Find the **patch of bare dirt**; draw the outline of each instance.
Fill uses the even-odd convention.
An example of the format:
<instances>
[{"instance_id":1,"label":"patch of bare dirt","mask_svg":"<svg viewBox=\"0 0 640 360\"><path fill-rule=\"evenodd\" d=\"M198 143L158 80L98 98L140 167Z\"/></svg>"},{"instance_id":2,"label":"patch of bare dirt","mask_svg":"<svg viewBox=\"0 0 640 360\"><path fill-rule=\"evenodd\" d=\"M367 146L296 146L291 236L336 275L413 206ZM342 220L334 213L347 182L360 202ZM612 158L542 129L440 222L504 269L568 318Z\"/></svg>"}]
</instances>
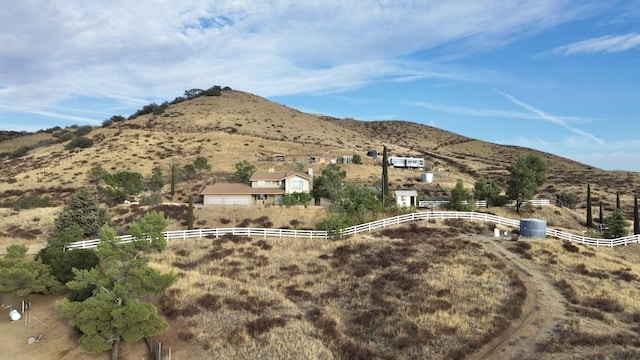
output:
<instances>
[{"instance_id":1,"label":"patch of bare dirt","mask_svg":"<svg viewBox=\"0 0 640 360\"><path fill-rule=\"evenodd\" d=\"M31 295L28 300L31 304L31 311L23 314L19 321L11 322L9 318L10 307L21 310L21 300L5 297L0 311L0 359L23 360L105 360L110 359L110 353L89 354L80 349L78 344L79 336L68 324L67 319L61 316L55 308L55 301L63 299L63 296L57 296ZM119 359L147 359L147 345L142 340L137 342L120 344ZM31 344L27 343L30 337L38 338L40 334L42 336L38 342Z\"/></svg>"}]
</instances>

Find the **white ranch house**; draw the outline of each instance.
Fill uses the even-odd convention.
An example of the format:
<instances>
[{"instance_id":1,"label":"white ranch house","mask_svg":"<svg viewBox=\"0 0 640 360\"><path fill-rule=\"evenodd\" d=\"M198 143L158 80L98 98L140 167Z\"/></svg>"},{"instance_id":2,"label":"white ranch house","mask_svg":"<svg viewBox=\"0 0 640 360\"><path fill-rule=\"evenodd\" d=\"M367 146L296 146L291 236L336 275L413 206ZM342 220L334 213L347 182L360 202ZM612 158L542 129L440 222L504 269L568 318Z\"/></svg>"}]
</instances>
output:
<instances>
[{"instance_id":1,"label":"white ranch house","mask_svg":"<svg viewBox=\"0 0 640 360\"><path fill-rule=\"evenodd\" d=\"M295 173L279 172L257 172L250 178L250 185L239 183L218 183L206 186L201 193L203 197L203 205L248 205L271 204L277 204L281 203L283 194L300 193L309 193L312 187L312 176L305 173L293 172Z\"/></svg>"}]
</instances>

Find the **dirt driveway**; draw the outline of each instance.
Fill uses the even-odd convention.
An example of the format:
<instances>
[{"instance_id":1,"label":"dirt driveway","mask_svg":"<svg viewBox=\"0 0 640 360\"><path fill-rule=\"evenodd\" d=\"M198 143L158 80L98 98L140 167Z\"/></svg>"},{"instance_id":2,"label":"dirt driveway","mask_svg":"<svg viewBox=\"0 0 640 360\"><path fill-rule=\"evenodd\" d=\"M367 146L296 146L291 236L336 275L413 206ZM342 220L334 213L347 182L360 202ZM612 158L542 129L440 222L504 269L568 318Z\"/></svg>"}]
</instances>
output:
<instances>
[{"instance_id":1,"label":"dirt driveway","mask_svg":"<svg viewBox=\"0 0 640 360\"><path fill-rule=\"evenodd\" d=\"M512 360L537 359L536 352L537 344L547 341L554 331L567 321L565 299L557 289L552 285L544 274L536 269L529 266L517 255L510 252L503 245L505 240L489 238L482 242L485 249L502 259L506 265L517 273L527 289L527 296L523 305L522 316L511 324L508 330L482 347L467 359L474 360Z\"/></svg>"}]
</instances>

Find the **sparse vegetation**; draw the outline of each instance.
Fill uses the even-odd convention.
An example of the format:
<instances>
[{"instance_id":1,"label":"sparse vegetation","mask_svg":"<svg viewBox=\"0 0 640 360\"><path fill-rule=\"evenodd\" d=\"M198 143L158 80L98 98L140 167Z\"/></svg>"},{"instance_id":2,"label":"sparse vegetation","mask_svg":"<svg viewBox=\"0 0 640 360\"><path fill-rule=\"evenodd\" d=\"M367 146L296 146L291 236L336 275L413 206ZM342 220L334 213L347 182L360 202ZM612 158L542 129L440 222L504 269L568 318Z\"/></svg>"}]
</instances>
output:
<instances>
[{"instance_id":1,"label":"sparse vegetation","mask_svg":"<svg viewBox=\"0 0 640 360\"><path fill-rule=\"evenodd\" d=\"M317 358L320 351L339 359L368 358L403 358L418 354L424 358L463 357L482 345L485 340L508 325L509 318L518 316L517 310L523 299L523 290L514 274L509 274L497 259L487 256L476 257L477 247L473 242L451 238L448 230L422 227L413 225L387 230L369 238L333 243L309 241L266 241L230 236L211 240L207 246L196 246L187 242L170 244L168 251L158 256L155 263L158 268L177 267L186 273L160 302L161 312L167 316L188 317L196 325L193 339L203 354L215 354L219 358L229 358L265 335L271 340L262 346L261 353L268 357L294 356L305 349L308 358ZM482 300L483 293L471 284L481 283L489 287L488 291L502 300L490 303ZM209 316L204 316L203 311L217 316L217 326L208 328ZM199 309L197 317L186 315L193 306ZM195 286L183 287L188 282L195 282ZM233 313L236 321L226 315ZM492 279L489 284L482 279Z\"/></svg>"}]
</instances>

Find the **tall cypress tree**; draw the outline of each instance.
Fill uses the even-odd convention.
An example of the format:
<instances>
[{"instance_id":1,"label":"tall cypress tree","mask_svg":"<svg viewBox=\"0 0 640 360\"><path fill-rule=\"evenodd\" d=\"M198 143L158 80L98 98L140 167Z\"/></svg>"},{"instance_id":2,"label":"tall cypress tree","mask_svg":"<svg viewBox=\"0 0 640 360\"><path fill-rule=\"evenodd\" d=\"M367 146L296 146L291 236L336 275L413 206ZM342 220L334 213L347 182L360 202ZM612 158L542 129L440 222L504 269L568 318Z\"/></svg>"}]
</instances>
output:
<instances>
[{"instance_id":1,"label":"tall cypress tree","mask_svg":"<svg viewBox=\"0 0 640 360\"><path fill-rule=\"evenodd\" d=\"M170 193L172 197L175 195L175 189L178 176L178 165L176 164L171 164L170 169Z\"/></svg>"},{"instance_id":2,"label":"tall cypress tree","mask_svg":"<svg viewBox=\"0 0 640 360\"><path fill-rule=\"evenodd\" d=\"M604 221L603 217L602 202L600 202L599 205L599 226L602 227Z\"/></svg>"},{"instance_id":3,"label":"tall cypress tree","mask_svg":"<svg viewBox=\"0 0 640 360\"><path fill-rule=\"evenodd\" d=\"M620 201L619 192L616 192L616 209L621 209Z\"/></svg>"},{"instance_id":4,"label":"tall cypress tree","mask_svg":"<svg viewBox=\"0 0 640 360\"><path fill-rule=\"evenodd\" d=\"M638 211L639 213L637 195L634 195L634 220L633 225L634 231L634 235L640 234L640 221Z\"/></svg>"},{"instance_id":5,"label":"tall cypress tree","mask_svg":"<svg viewBox=\"0 0 640 360\"><path fill-rule=\"evenodd\" d=\"M383 207L387 207L389 202L390 194L389 195L388 174L388 153L385 145L383 148L383 153L382 176L382 197Z\"/></svg>"},{"instance_id":6,"label":"tall cypress tree","mask_svg":"<svg viewBox=\"0 0 640 360\"><path fill-rule=\"evenodd\" d=\"M188 230L192 230L194 226L193 227L194 221L194 211L193 200L192 196L189 196L188 202L188 206L187 223Z\"/></svg>"},{"instance_id":7,"label":"tall cypress tree","mask_svg":"<svg viewBox=\"0 0 640 360\"><path fill-rule=\"evenodd\" d=\"M592 228L593 227L592 208L591 197L590 188L590 184L587 184L587 207L586 224L588 228Z\"/></svg>"}]
</instances>

